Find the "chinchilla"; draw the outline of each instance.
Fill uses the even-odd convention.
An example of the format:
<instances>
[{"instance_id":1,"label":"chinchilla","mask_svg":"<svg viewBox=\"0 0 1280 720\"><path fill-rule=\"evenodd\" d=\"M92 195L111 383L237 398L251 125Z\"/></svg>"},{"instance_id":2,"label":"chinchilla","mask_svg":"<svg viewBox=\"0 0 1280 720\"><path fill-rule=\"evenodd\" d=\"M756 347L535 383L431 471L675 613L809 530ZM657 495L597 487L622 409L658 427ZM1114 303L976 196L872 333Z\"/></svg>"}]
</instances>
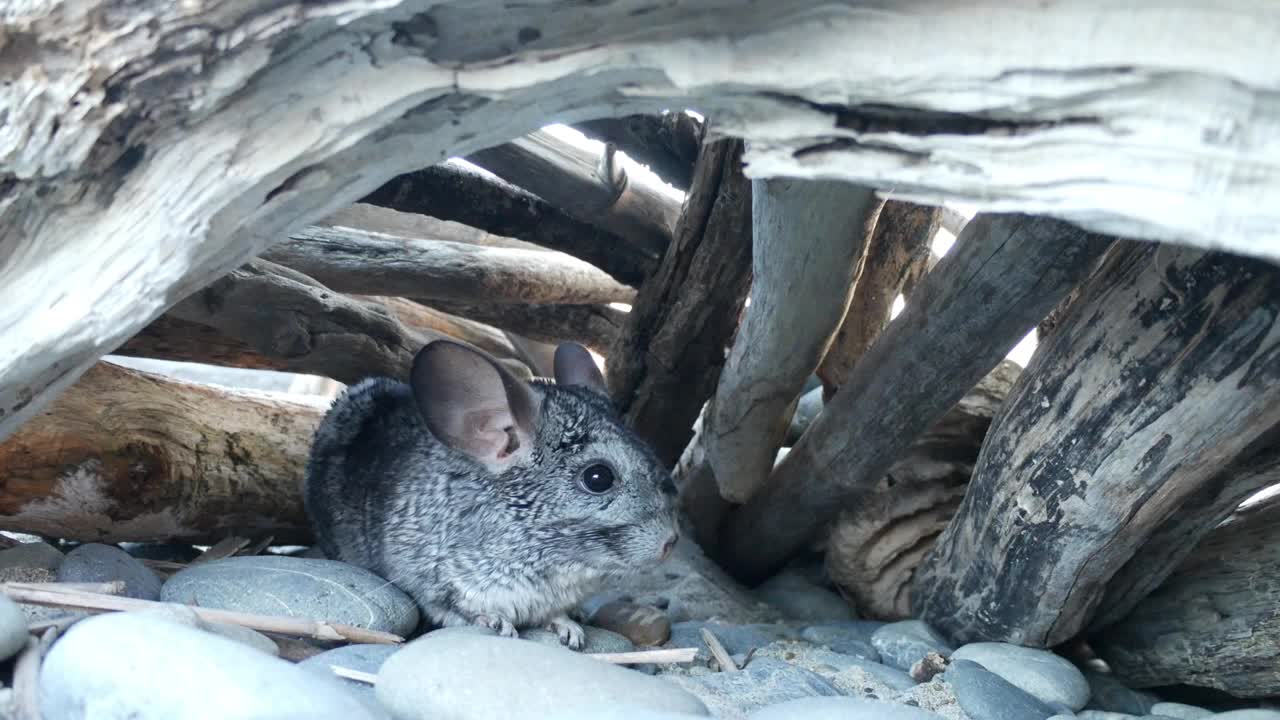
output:
<instances>
[{"instance_id":1,"label":"chinchilla","mask_svg":"<svg viewBox=\"0 0 1280 720\"><path fill-rule=\"evenodd\" d=\"M554 379L520 380L487 354L450 341L434 341L415 357L408 384L385 378L370 378L350 387L334 403L317 430L305 477L304 506L321 548L328 557L369 569L409 593L437 626L480 625L512 638L521 627L547 627L572 649L583 647L584 633L567 612L605 581L665 560L678 538L672 477L650 449L620 421L608 397L604 379L588 352L578 344L559 345L554 357Z\"/></svg>"}]
</instances>

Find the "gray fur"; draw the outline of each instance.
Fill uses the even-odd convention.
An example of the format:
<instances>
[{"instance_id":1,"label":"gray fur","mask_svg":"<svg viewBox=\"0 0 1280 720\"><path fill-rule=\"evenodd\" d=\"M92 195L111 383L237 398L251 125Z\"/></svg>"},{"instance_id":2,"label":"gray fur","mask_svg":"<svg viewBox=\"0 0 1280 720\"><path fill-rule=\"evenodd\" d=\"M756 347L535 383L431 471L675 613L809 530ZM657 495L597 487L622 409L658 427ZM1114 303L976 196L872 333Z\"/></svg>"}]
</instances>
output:
<instances>
[{"instance_id":1,"label":"gray fur","mask_svg":"<svg viewBox=\"0 0 1280 720\"><path fill-rule=\"evenodd\" d=\"M368 379L347 389L336 401L318 428L306 474L304 506L325 555L371 570L409 593L436 625L481 624L512 636L516 627L547 626L557 630L563 642L580 649L583 632L565 614L604 581L656 563L675 532L674 488L669 473L648 447L621 423L606 396L583 385L558 385L541 378L520 386L519 393L530 387L537 404L532 443L496 473L467 452L445 443L430 431L420 401L433 395L421 386L416 365L412 385L383 378ZM617 479L612 490L598 496L583 490L578 481L581 469L601 460L612 466ZM584 378L580 367L561 376L575 381Z\"/></svg>"}]
</instances>

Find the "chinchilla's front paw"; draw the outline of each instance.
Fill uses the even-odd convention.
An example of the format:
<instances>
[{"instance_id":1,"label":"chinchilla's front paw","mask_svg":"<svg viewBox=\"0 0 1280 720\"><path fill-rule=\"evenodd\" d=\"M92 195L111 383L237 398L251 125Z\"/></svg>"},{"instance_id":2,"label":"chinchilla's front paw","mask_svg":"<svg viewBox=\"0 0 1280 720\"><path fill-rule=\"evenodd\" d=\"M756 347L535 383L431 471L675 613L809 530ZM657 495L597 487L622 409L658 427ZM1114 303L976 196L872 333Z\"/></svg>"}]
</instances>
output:
<instances>
[{"instance_id":1,"label":"chinchilla's front paw","mask_svg":"<svg viewBox=\"0 0 1280 720\"><path fill-rule=\"evenodd\" d=\"M565 615L551 619L545 628L556 633L561 643L573 651L579 651L584 648L586 641L585 632L582 626Z\"/></svg>"},{"instance_id":2,"label":"chinchilla's front paw","mask_svg":"<svg viewBox=\"0 0 1280 720\"><path fill-rule=\"evenodd\" d=\"M513 623L509 620L503 617L496 615L481 614L476 616L473 621L473 624L489 628L495 631L499 636L513 638L518 637L518 633Z\"/></svg>"}]
</instances>

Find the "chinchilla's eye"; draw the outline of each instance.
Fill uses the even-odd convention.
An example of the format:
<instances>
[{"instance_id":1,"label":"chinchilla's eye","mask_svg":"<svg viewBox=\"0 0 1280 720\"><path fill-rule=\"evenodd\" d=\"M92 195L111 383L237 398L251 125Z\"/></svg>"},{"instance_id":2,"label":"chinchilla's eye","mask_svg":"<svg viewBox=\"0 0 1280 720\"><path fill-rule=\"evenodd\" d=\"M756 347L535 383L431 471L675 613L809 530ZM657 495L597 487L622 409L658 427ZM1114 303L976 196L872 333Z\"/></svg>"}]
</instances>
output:
<instances>
[{"instance_id":1,"label":"chinchilla's eye","mask_svg":"<svg viewBox=\"0 0 1280 720\"><path fill-rule=\"evenodd\" d=\"M584 489L593 494L602 494L612 488L615 482L615 473L608 465L601 463L596 463L586 467L581 474L579 482Z\"/></svg>"}]
</instances>

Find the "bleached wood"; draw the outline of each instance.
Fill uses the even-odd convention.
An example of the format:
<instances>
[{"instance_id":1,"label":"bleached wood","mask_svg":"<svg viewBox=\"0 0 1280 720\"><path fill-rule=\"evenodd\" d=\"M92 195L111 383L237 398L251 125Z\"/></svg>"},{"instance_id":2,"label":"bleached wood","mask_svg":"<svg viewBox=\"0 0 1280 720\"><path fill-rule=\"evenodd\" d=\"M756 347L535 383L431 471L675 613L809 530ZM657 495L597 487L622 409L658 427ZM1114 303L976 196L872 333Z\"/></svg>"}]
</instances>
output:
<instances>
[{"instance_id":1,"label":"bleached wood","mask_svg":"<svg viewBox=\"0 0 1280 720\"><path fill-rule=\"evenodd\" d=\"M602 354L607 354L627 321L627 312L607 305L558 304L554 305L470 303L423 299L422 303L452 315L480 322L524 337L530 340L553 344L569 341L576 342Z\"/></svg>"},{"instance_id":2,"label":"bleached wood","mask_svg":"<svg viewBox=\"0 0 1280 720\"><path fill-rule=\"evenodd\" d=\"M347 228L308 227L268 249L261 257L303 273L338 292L492 304L513 303L578 304L629 302L635 297L635 290L616 281L606 273L581 260L562 253L488 247L453 242L401 237Z\"/></svg>"},{"instance_id":3,"label":"bleached wood","mask_svg":"<svg viewBox=\"0 0 1280 720\"><path fill-rule=\"evenodd\" d=\"M0 445L0 525L2 529L92 542L155 541L177 538L194 542L219 540L236 530L255 536L269 532L284 541L308 541L311 533L302 507L300 487L313 433L328 405L320 398L311 403L176 381L167 377L142 373L104 362L92 369L54 403Z\"/></svg>"},{"instance_id":4,"label":"bleached wood","mask_svg":"<svg viewBox=\"0 0 1280 720\"><path fill-rule=\"evenodd\" d=\"M718 131L750 140L749 171L753 177L791 176L858 181L911 201L971 203L984 210L1039 212L1075 220L1095 230L1218 247L1280 260L1279 80L1272 69L1280 18L1268 0L1229 0L1175 5L1074 0L996 5L927 0L906 5L808 0L781 5L733 0L667 4L636 0L587 4L558 0L509 7L497 0L267 2L53 0L19 4L3 15L7 82L0 84L0 106L8 109L0 143L0 435L11 433L106 353L184 297L242 264L280 237L356 201L395 175L516 138L545 124L689 106L718 121Z\"/></svg>"},{"instance_id":5,"label":"bleached wood","mask_svg":"<svg viewBox=\"0 0 1280 720\"><path fill-rule=\"evenodd\" d=\"M702 442L721 495L732 502L745 502L766 482L788 428L791 407L807 379L819 365L846 311L863 252L882 205L871 189L846 183L777 179L752 183L752 263L751 304L745 311L704 421Z\"/></svg>"}]
</instances>

